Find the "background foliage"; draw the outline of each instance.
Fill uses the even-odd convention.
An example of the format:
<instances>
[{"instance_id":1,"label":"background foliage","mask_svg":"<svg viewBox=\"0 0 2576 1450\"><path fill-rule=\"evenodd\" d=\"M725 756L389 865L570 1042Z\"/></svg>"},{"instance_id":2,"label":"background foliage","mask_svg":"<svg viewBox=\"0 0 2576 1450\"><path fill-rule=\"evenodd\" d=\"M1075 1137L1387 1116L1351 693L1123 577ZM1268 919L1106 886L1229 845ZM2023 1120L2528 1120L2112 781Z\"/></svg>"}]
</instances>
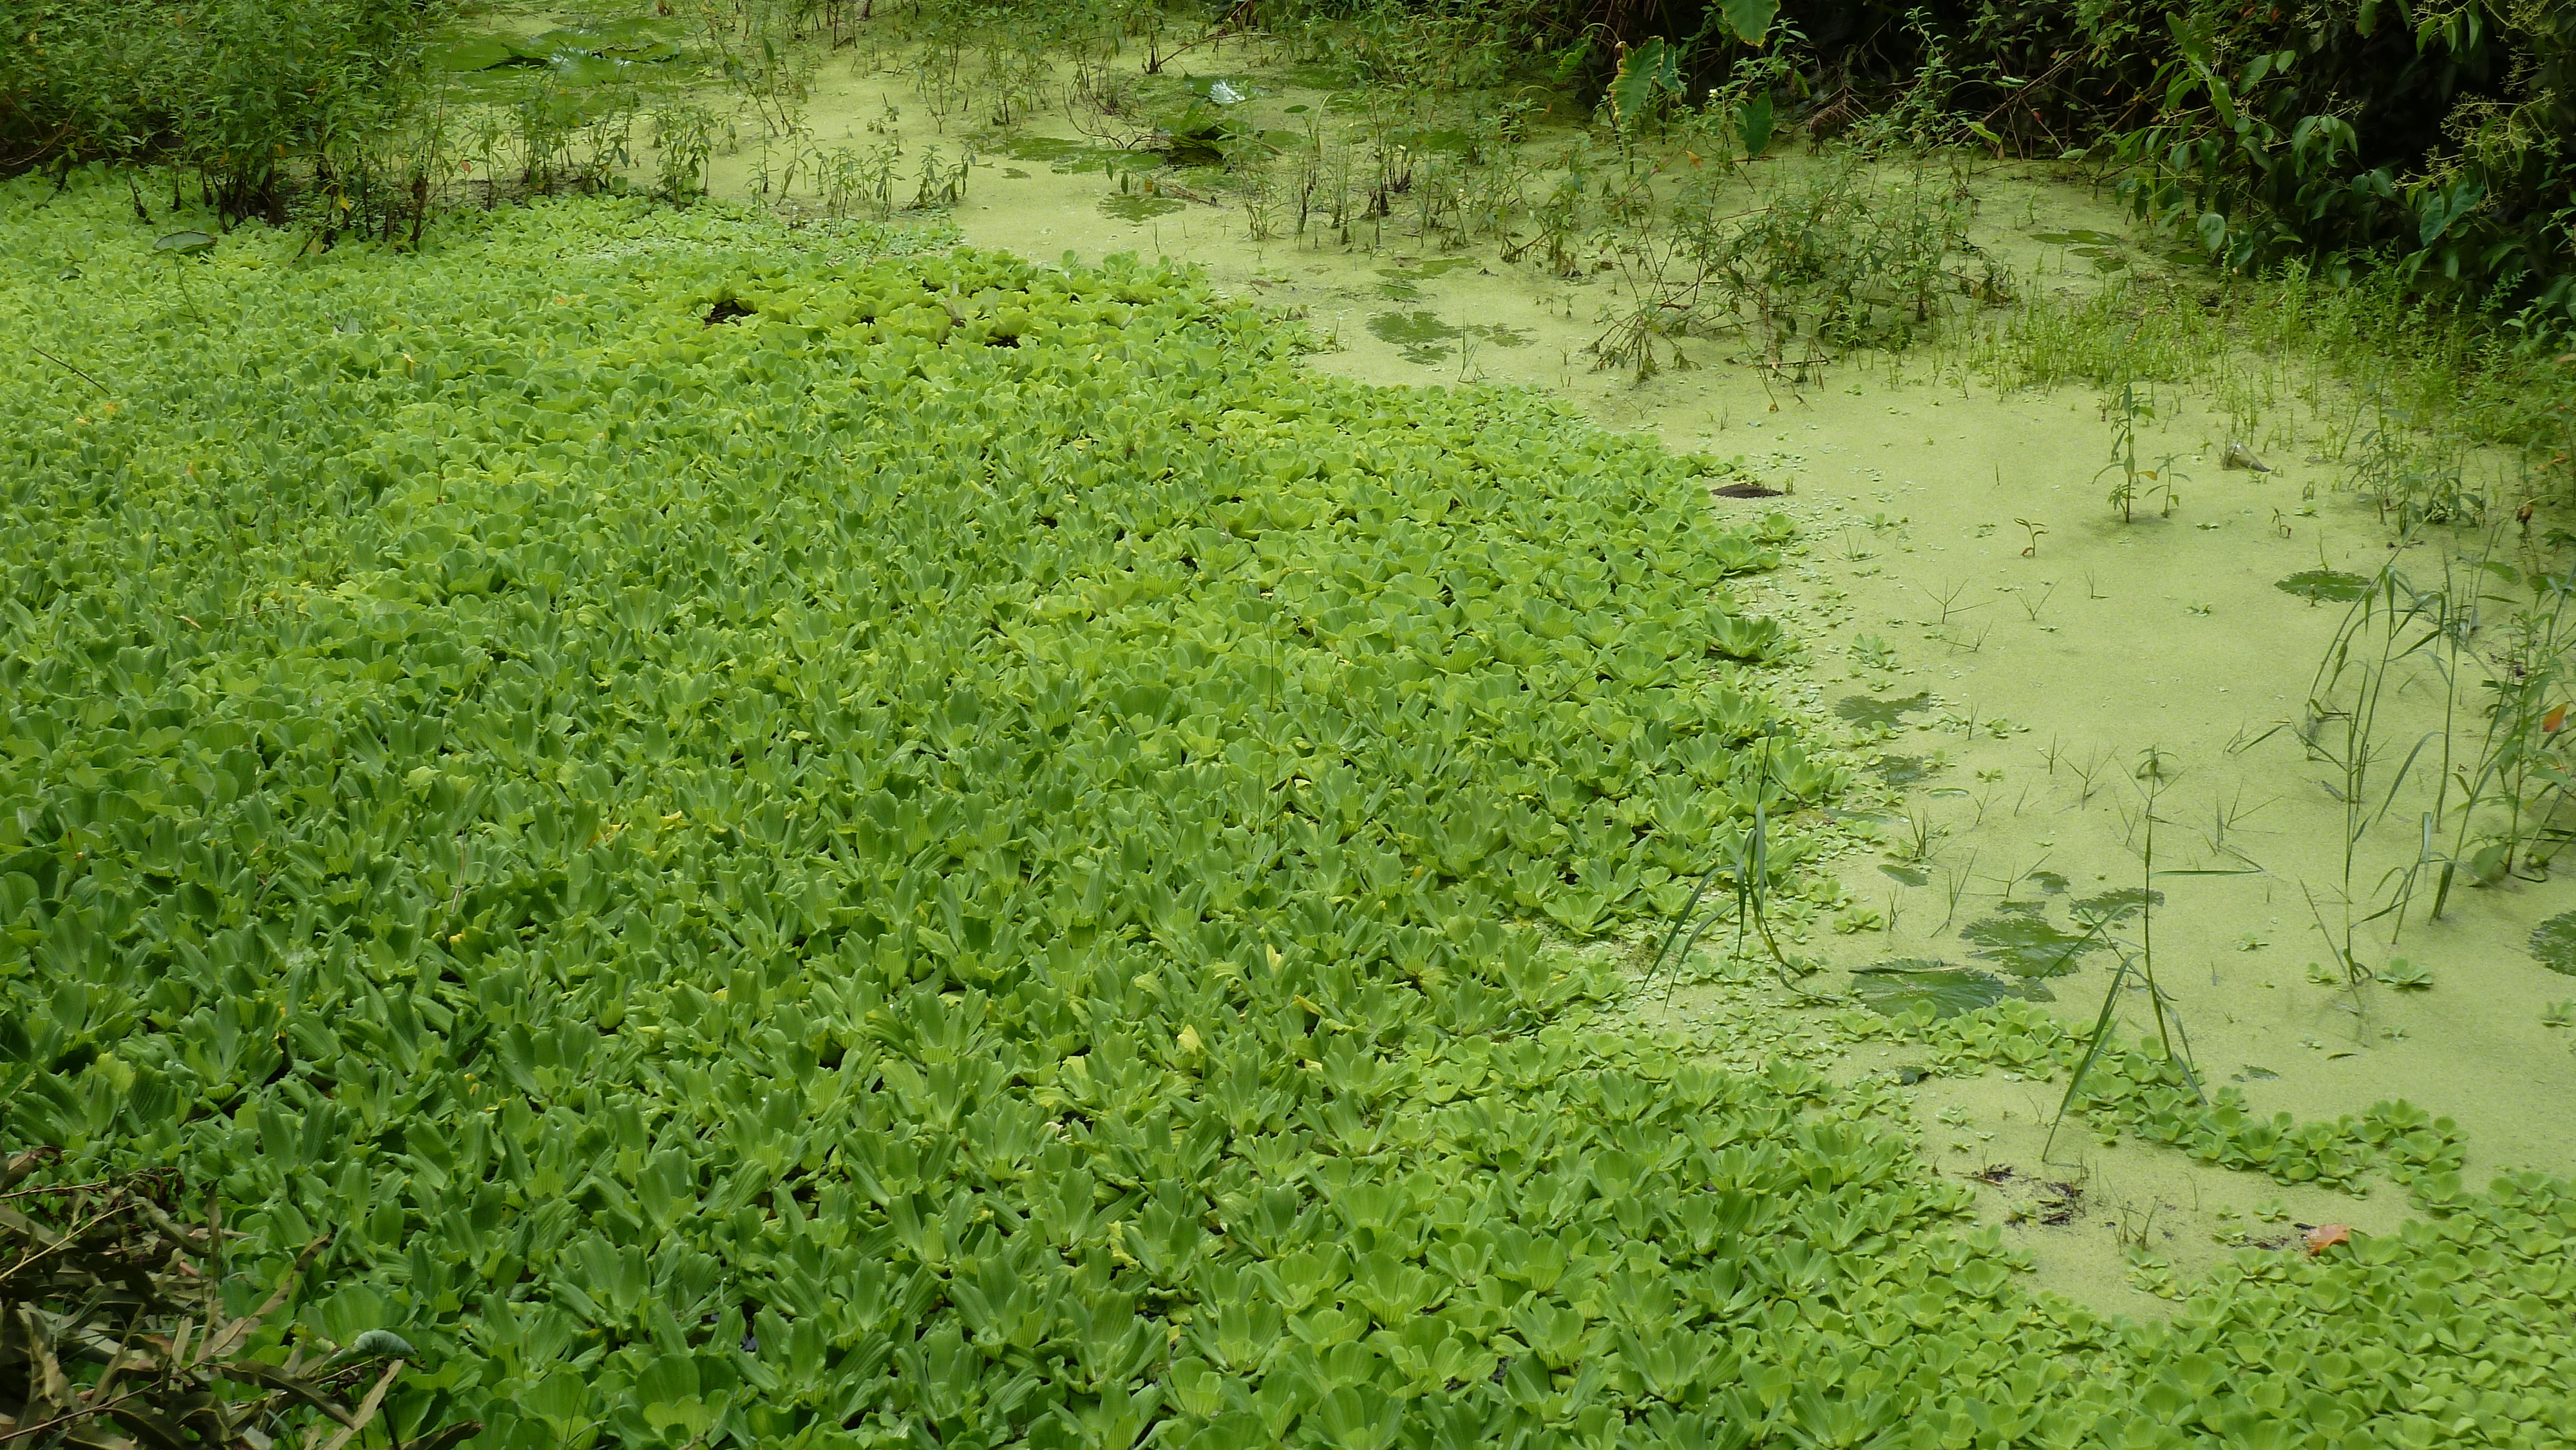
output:
<instances>
[{"instance_id":1,"label":"background foliage","mask_svg":"<svg viewBox=\"0 0 2576 1450\"><path fill-rule=\"evenodd\" d=\"M375 175L388 133L419 123L419 40L436 10L418 0L0 0L0 37L6 37L9 59L0 69L0 175L40 166L62 168L94 160L168 159L187 170L223 215L283 217L292 182L320 180L332 207L385 204L378 192L406 193L419 177Z\"/></svg>"},{"instance_id":2,"label":"background foliage","mask_svg":"<svg viewBox=\"0 0 2576 1450\"><path fill-rule=\"evenodd\" d=\"M2298 6L2197 0L2138 7L2077 0L1802 0L1705 3L1701 0L1312 0L1285 8L1317 51L1377 75L1488 85L1540 76L1579 78L1596 93L1669 65L1693 92L1757 70L1782 105L1819 133L1894 120L1922 141L1968 142L2023 156L2085 155L2109 164L2138 213L2197 239L2223 264L2252 268L2296 256L2398 266L2426 294L2491 313L2542 344L2576 326L2576 7L2539 0L2323 0Z\"/></svg>"}]
</instances>

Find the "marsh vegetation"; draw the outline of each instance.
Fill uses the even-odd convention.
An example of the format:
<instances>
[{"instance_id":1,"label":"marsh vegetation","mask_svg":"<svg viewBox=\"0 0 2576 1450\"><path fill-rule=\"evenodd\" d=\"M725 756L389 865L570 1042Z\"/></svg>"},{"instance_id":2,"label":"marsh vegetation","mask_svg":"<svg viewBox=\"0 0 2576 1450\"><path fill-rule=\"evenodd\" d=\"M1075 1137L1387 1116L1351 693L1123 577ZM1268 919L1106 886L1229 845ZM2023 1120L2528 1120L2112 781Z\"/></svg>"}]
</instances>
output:
<instances>
[{"instance_id":1,"label":"marsh vegetation","mask_svg":"<svg viewBox=\"0 0 2576 1450\"><path fill-rule=\"evenodd\" d=\"M2546 1445L2571 1437L2575 905L2555 882L2574 828L2576 392L2565 135L2576 34L2550 10L2102 13L1822 7L686 1L471 8L0 2L36 61L0 80L0 312L9 317L0 628L0 1119L7 1309L0 1442L361 1446Z\"/></svg>"}]
</instances>

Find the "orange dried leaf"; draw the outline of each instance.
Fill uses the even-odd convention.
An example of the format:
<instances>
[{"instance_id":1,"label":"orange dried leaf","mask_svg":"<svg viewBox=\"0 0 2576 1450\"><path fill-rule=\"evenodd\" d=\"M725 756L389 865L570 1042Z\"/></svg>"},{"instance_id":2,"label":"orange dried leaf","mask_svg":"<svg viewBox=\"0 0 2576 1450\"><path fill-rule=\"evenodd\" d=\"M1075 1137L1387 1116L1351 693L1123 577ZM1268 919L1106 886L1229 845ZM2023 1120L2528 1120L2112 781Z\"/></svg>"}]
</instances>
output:
<instances>
[{"instance_id":1,"label":"orange dried leaf","mask_svg":"<svg viewBox=\"0 0 2576 1450\"><path fill-rule=\"evenodd\" d=\"M2349 1243L2350 1231L2347 1226L2340 1224L2324 1224L2308 1230L2305 1236L2308 1254L2313 1258L2334 1245Z\"/></svg>"}]
</instances>

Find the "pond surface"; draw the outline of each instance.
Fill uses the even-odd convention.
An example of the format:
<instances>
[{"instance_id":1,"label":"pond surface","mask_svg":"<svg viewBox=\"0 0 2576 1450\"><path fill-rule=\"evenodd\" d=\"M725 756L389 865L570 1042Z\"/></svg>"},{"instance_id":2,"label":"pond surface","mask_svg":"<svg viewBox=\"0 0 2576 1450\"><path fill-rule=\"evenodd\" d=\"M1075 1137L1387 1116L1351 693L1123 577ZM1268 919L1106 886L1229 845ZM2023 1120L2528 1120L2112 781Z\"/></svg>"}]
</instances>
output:
<instances>
[{"instance_id":1,"label":"pond surface","mask_svg":"<svg viewBox=\"0 0 2576 1450\"><path fill-rule=\"evenodd\" d=\"M2151 999L2127 963L2143 964L2198 1061L2262 1112L2330 1120L2399 1094L2463 1127L2473 1183L2502 1168L2576 1169L2561 1107L2576 1099L2576 931L2564 886L2502 877L2372 923L2341 963L2347 898L2363 917L2388 874L2414 860L2441 776L2429 769L2378 787L2387 804L2353 834L2335 772L2316 758L2309 694L2341 624L2393 557L2416 582L2442 579L2446 551L2517 546L2437 534L2401 551L2348 480L2335 420L2352 400L2284 376L2252 417L2187 384L2163 389L2134 454L2163 460L2180 507L2126 521L2105 502L2110 410L2093 389L1995 391L1954 341L1784 373L1739 339L1683 336L1651 378L1594 362L1623 294L1614 257L1555 268L1533 251L1408 235L1401 208L1342 232L1189 171L1137 188L1153 159L1042 115L998 136L932 120L905 74L845 61L818 74L805 114L814 147L877 145L974 156L954 218L969 243L1039 257L1128 253L1184 259L1317 333L1311 368L1390 386L1485 384L1539 390L1600 424L1729 461L1755 498L1711 497L1715 510L1785 511L1800 527L1782 568L1743 590L1795 643L1772 687L1807 703L1878 797L1834 862L1843 904L1791 925L1795 945L1846 1004L1950 1013L2018 997L2088 1026L2109 999L2126 1039L2152 1026ZM2161 1309L2132 1286L2105 1204L2154 1217L2179 1268L2214 1261L2221 1219L2283 1196L2278 1186L2137 1144L2047 1141L2057 1088L1992 1078L1921 1083L1921 1113L1956 1112L1975 1132L1926 1132L1934 1166L1976 1178L1990 1218L2029 1235L2043 1281L2128 1313ZM2055 166L1982 168L1971 235L2031 295L2081 299L2124 277L2191 266L2189 249L2131 232L2115 209ZM1250 132L1349 123L1362 108L1318 73L1266 70L1233 53L1208 59L1248 101L1227 110ZM2391 693L2376 738L2397 755L2444 720L2437 680L2410 670ZM1749 979L1685 992L1679 1014L1802 1011ZM2385 1226L2404 1206L2383 1188L2366 1207L2315 1190L2288 1194L2293 1211ZM714 189L744 195L762 174L755 142L712 161ZM1424 154L1456 158L1467 138L1435 129L1408 138ZM2273 460L2270 472L2222 468L2231 443ZM639 35L633 56L601 44L588 60L629 64L659 42ZM1845 1074L1893 1070L1867 1047L1839 1063ZM1812 165L1785 145L1757 167Z\"/></svg>"}]
</instances>

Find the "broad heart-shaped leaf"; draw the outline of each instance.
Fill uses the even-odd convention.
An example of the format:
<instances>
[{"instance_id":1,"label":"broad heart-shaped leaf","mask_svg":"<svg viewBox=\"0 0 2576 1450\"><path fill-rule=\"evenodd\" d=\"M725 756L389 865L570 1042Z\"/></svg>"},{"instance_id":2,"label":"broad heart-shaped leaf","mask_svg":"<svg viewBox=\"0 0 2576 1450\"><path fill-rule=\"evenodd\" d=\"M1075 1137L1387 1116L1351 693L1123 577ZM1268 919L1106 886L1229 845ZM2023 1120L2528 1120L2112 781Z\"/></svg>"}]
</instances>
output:
<instances>
[{"instance_id":1,"label":"broad heart-shaped leaf","mask_svg":"<svg viewBox=\"0 0 2576 1450\"><path fill-rule=\"evenodd\" d=\"M1779 9L1779 0L1724 0L1723 12L1729 28L1745 45L1761 46Z\"/></svg>"},{"instance_id":2,"label":"broad heart-shaped leaf","mask_svg":"<svg viewBox=\"0 0 2576 1450\"><path fill-rule=\"evenodd\" d=\"M1608 92L1615 124L1625 127L1633 124L1653 106L1658 96L1680 97L1682 90L1678 49L1659 37L1641 41L1624 51Z\"/></svg>"},{"instance_id":3,"label":"broad heart-shaped leaf","mask_svg":"<svg viewBox=\"0 0 2576 1450\"><path fill-rule=\"evenodd\" d=\"M2576 976L2576 912L2568 912L2544 921L2532 932L2528 948L2541 964L2553 971Z\"/></svg>"},{"instance_id":4,"label":"broad heart-shaped leaf","mask_svg":"<svg viewBox=\"0 0 2576 1450\"><path fill-rule=\"evenodd\" d=\"M1748 99L1738 116L1739 132L1749 160L1759 158L1765 153L1773 133L1775 115L1772 97L1764 94Z\"/></svg>"}]
</instances>

